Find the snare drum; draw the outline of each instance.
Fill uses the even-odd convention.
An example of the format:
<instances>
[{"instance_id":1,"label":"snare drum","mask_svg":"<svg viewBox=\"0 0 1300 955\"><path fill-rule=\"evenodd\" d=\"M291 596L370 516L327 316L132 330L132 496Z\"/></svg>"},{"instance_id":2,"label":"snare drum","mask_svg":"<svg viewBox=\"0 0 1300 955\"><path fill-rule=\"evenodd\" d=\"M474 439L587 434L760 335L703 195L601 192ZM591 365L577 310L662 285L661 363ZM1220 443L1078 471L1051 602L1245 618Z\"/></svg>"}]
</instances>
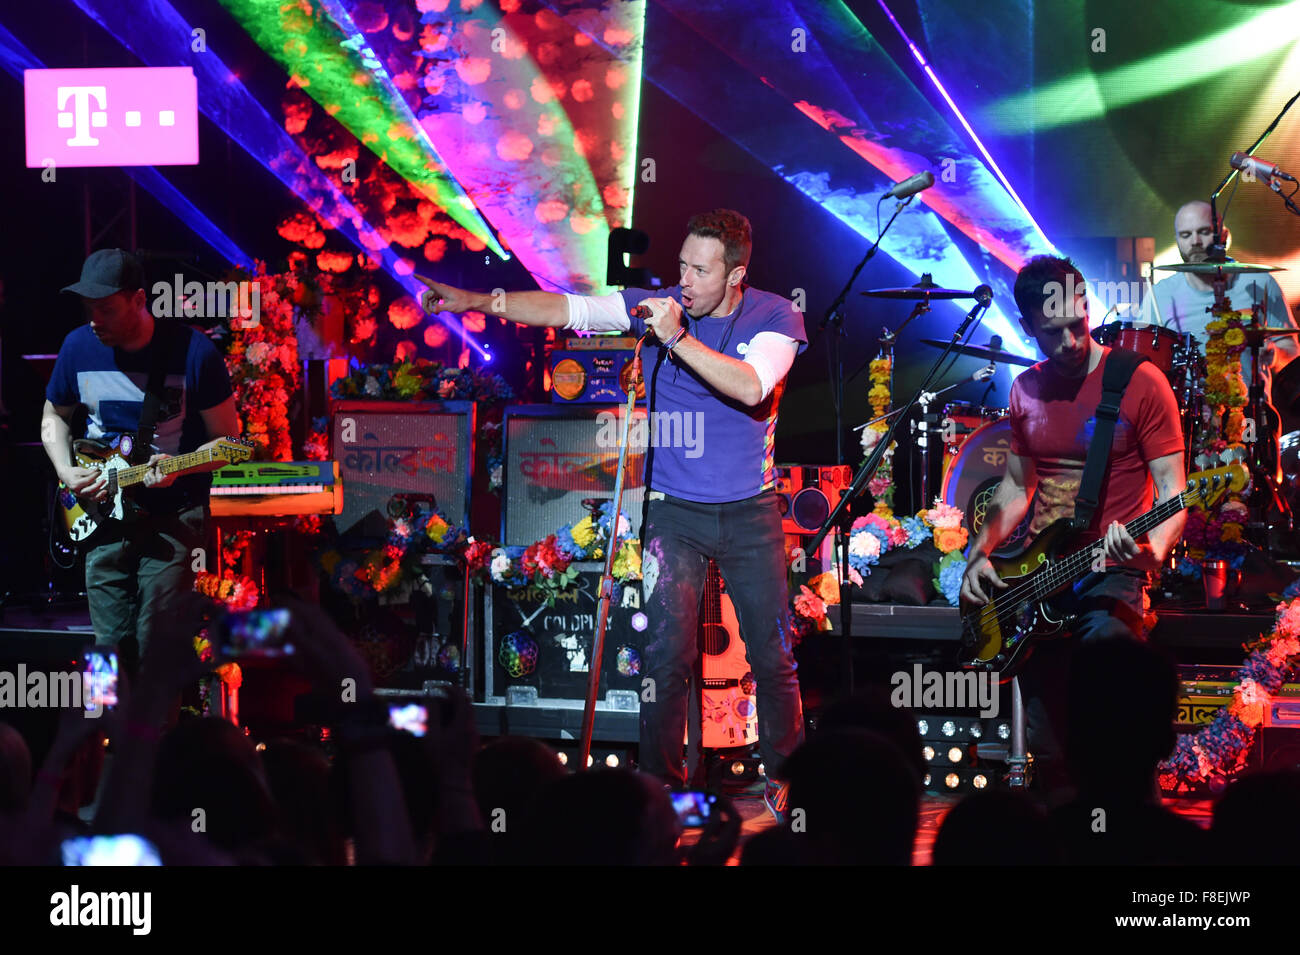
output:
<instances>
[{"instance_id":1,"label":"snare drum","mask_svg":"<svg viewBox=\"0 0 1300 955\"><path fill-rule=\"evenodd\" d=\"M1105 346L1136 352L1146 357L1172 381L1174 377L1175 358L1181 356L1183 343L1181 335L1174 330L1153 324L1137 324L1129 322L1112 322L1098 327L1092 333L1095 340Z\"/></svg>"}]
</instances>

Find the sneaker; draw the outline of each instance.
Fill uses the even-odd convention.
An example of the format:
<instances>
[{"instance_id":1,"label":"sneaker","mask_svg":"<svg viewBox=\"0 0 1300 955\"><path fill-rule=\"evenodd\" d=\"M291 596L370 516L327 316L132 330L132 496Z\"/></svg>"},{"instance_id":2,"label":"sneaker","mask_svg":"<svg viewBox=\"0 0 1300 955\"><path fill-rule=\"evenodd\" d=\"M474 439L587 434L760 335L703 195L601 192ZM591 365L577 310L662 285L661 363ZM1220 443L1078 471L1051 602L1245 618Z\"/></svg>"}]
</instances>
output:
<instances>
[{"instance_id":1,"label":"sneaker","mask_svg":"<svg viewBox=\"0 0 1300 955\"><path fill-rule=\"evenodd\" d=\"M789 785L768 779L765 786L763 798L765 805L774 817L777 824L783 826L788 823L788 803Z\"/></svg>"}]
</instances>

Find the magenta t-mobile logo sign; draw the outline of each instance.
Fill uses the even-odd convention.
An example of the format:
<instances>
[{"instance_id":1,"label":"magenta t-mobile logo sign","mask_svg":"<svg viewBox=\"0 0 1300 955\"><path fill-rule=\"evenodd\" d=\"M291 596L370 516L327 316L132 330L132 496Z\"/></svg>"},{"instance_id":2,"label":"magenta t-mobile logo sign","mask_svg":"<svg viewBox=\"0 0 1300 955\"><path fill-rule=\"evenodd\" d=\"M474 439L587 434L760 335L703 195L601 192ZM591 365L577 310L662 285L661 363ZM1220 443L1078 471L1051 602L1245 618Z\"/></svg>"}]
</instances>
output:
<instances>
[{"instance_id":1,"label":"magenta t-mobile logo sign","mask_svg":"<svg viewBox=\"0 0 1300 955\"><path fill-rule=\"evenodd\" d=\"M190 67L156 68L57 69L24 71L26 127L26 165L32 168L48 166L111 166L196 164L198 160L197 84Z\"/></svg>"}]
</instances>

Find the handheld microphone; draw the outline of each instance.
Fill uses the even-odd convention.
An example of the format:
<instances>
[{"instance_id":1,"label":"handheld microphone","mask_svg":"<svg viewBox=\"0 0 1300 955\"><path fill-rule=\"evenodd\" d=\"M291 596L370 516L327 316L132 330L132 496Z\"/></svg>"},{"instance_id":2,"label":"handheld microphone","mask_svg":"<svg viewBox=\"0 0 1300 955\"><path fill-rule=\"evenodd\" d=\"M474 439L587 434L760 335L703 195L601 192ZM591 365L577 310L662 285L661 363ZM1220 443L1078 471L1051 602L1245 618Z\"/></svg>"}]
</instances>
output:
<instances>
[{"instance_id":1,"label":"handheld microphone","mask_svg":"<svg viewBox=\"0 0 1300 955\"><path fill-rule=\"evenodd\" d=\"M904 199L933 186L935 181L932 172L925 170L895 184L882 198L889 198Z\"/></svg>"},{"instance_id":2,"label":"handheld microphone","mask_svg":"<svg viewBox=\"0 0 1300 955\"><path fill-rule=\"evenodd\" d=\"M1230 159L1230 165L1234 168L1251 175L1255 178L1268 183L1275 178L1292 182L1297 182L1295 177L1280 170L1277 165L1265 160L1250 156L1242 152L1235 152Z\"/></svg>"},{"instance_id":3,"label":"handheld microphone","mask_svg":"<svg viewBox=\"0 0 1300 955\"><path fill-rule=\"evenodd\" d=\"M636 318L645 319L651 317L652 311L649 307L642 305L637 305L630 309L629 312L630 316Z\"/></svg>"}]
</instances>

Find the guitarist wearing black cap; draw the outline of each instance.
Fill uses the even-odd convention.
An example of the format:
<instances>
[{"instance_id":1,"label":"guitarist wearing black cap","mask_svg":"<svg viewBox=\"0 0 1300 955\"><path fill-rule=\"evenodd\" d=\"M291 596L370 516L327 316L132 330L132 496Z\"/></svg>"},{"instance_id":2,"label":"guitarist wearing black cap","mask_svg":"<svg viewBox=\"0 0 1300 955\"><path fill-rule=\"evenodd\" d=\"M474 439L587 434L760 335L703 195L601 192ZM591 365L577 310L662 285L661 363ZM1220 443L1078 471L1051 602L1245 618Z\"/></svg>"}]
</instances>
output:
<instances>
[{"instance_id":1,"label":"guitarist wearing black cap","mask_svg":"<svg viewBox=\"0 0 1300 955\"><path fill-rule=\"evenodd\" d=\"M134 256L117 248L95 251L84 263L80 281L62 290L81 296L89 321L65 337L49 382L42 420L42 443L66 491L60 494L70 504L75 496L103 519L85 516L76 531L86 534L86 587L97 644L116 647L124 638L134 635L142 655L155 622L167 614L174 599L193 587L192 549L204 543L210 480L205 473L224 466L222 438L239 433L239 422L229 377L222 357L206 336L177 321L156 321L147 306L143 268ZM84 410L86 437L102 443L139 468L142 487L118 489L130 480L107 467L84 467L73 454L70 425ZM212 450L184 463L185 476L177 476L175 455Z\"/></svg>"}]
</instances>

